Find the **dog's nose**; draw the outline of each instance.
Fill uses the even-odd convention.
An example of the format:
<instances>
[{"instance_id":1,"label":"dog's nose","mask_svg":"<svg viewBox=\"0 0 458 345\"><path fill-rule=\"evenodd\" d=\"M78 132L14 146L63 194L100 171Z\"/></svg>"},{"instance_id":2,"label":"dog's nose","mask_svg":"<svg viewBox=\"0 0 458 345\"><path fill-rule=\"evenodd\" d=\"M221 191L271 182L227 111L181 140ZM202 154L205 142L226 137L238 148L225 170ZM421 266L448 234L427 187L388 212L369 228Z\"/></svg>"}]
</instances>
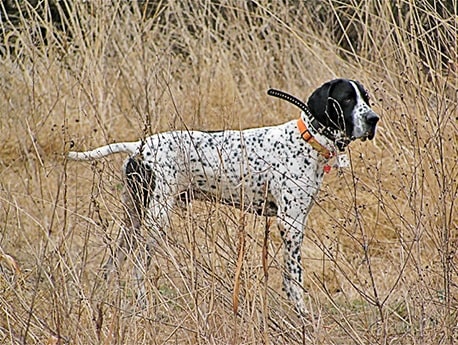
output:
<instances>
[{"instance_id":1,"label":"dog's nose","mask_svg":"<svg viewBox=\"0 0 458 345\"><path fill-rule=\"evenodd\" d=\"M375 126L379 120L380 119L378 115L374 112L372 111L368 111L370 112L366 113L366 122L371 125Z\"/></svg>"}]
</instances>

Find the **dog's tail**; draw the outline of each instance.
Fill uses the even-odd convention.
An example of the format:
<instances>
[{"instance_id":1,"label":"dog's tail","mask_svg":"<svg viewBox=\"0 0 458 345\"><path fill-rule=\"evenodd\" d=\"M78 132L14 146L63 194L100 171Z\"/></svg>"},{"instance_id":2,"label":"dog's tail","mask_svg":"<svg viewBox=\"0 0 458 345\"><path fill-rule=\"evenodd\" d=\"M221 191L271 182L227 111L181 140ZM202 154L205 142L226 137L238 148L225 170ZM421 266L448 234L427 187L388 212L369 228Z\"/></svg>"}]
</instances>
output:
<instances>
[{"instance_id":1,"label":"dog's tail","mask_svg":"<svg viewBox=\"0 0 458 345\"><path fill-rule=\"evenodd\" d=\"M138 152L141 147L141 142L127 142L125 143L116 143L107 145L90 151L80 152L70 151L67 156L70 160L96 160L115 153L126 153L133 154Z\"/></svg>"}]
</instances>

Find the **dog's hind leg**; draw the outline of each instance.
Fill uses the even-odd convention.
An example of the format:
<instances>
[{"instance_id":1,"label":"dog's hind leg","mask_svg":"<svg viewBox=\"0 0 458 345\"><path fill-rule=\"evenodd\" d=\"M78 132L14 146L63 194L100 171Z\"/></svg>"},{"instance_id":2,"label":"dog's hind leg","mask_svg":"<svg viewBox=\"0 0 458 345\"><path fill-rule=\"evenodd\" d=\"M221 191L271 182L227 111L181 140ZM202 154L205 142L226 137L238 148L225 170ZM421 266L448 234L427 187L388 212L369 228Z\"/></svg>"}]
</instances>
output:
<instances>
[{"instance_id":1,"label":"dog's hind leg","mask_svg":"<svg viewBox=\"0 0 458 345\"><path fill-rule=\"evenodd\" d=\"M141 249L142 245L146 243L141 233L141 228L144 223L146 213L150 200L151 191L155 188L155 176L151 169L135 157L130 157L125 162L123 166L123 180L122 203L124 210L124 220L121 229L121 238L117 247L108 261L104 266L106 274L112 271L114 266L119 269L128 256L132 259L135 267L134 279L139 285L137 291L144 295L143 272L148 266L150 259L148 253L148 248Z\"/></svg>"}]
</instances>

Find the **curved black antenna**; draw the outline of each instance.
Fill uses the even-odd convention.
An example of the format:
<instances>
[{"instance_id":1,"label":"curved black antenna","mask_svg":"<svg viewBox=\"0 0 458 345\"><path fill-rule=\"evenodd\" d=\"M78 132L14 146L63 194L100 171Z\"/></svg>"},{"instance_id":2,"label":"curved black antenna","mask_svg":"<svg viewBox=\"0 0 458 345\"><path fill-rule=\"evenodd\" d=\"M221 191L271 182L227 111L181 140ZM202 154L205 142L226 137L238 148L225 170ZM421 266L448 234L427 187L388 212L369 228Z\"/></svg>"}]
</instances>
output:
<instances>
[{"instance_id":1,"label":"curved black antenna","mask_svg":"<svg viewBox=\"0 0 458 345\"><path fill-rule=\"evenodd\" d=\"M267 92L268 95L283 99L295 105L305 112L309 112L308 106L303 102L297 98L285 92L279 90L273 89L269 89Z\"/></svg>"}]
</instances>

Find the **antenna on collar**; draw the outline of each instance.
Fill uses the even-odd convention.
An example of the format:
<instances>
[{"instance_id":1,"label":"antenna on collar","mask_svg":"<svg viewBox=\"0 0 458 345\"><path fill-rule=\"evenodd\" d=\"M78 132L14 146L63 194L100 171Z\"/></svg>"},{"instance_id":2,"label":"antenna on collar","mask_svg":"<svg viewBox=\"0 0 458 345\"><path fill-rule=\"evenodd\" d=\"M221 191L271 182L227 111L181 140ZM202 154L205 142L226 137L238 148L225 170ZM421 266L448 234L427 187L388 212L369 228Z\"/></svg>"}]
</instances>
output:
<instances>
[{"instance_id":1,"label":"antenna on collar","mask_svg":"<svg viewBox=\"0 0 458 345\"><path fill-rule=\"evenodd\" d=\"M308 114L310 113L310 112L307 105L303 102L297 98L285 92L275 89L269 89L267 92L268 95L283 99L295 105Z\"/></svg>"}]
</instances>

